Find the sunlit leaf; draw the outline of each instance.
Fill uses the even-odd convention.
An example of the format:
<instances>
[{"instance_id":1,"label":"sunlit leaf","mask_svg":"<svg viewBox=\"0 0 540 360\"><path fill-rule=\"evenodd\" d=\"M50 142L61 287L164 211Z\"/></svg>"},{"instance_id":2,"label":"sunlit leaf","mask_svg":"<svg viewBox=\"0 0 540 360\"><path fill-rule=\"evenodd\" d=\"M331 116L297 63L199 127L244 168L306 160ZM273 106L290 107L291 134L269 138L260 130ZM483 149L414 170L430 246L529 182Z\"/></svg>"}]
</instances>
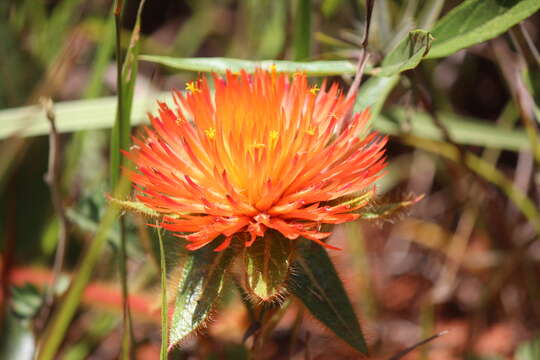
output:
<instances>
[{"instance_id":1,"label":"sunlit leaf","mask_svg":"<svg viewBox=\"0 0 540 360\"><path fill-rule=\"evenodd\" d=\"M326 326L336 335L357 350L363 354L368 354L368 349L357 318L347 294L337 273L324 248L320 245L308 240L301 240L305 242L300 248L298 257L294 264L294 270L288 282L288 289L303 303L313 316Z\"/></svg>"},{"instance_id":2,"label":"sunlit leaf","mask_svg":"<svg viewBox=\"0 0 540 360\"><path fill-rule=\"evenodd\" d=\"M432 31L435 40L427 58L437 58L447 56L459 50L495 37L507 30L511 27L535 13L540 7L540 1L536 0L467 0L458 5L439 21L435 25Z\"/></svg>"},{"instance_id":3,"label":"sunlit leaf","mask_svg":"<svg viewBox=\"0 0 540 360\"><path fill-rule=\"evenodd\" d=\"M217 57L203 58L181 58L152 55L140 55L139 60L154 62L177 70L181 70L201 72L213 72L223 74L228 70L237 72L243 69L249 72L253 72L257 68L270 69L273 65L278 72L284 72L293 73L298 71L303 72L310 76L326 76L331 75L354 74L356 70L356 66L352 62L346 61L318 61L300 62L280 60L266 60L256 61L228 58Z\"/></svg>"},{"instance_id":4,"label":"sunlit leaf","mask_svg":"<svg viewBox=\"0 0 540 360\"><path fill-rule=\"evenodd\" d=\"M223 289L225 273L232 260L234 252L232 248L216 253L208 246L189 254L183 267L180 280L176 290L176 297L173 316L170 325L170 349L181 342L184 338L204 325L217 302Z\"/></svg>"}]
</instances>

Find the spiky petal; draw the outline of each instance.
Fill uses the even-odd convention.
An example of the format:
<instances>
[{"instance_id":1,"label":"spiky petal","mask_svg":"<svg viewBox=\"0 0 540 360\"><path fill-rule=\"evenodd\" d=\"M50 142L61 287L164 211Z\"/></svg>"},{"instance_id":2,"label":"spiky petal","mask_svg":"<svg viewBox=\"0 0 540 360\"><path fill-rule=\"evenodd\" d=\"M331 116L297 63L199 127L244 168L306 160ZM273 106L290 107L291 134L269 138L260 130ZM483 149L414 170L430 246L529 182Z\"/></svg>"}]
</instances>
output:
<instances>
[{"instance_id":1,"label":"spiky petal","mask_svg":"<svg viewBox=\"0 0 540 360\"><path fill-rule=\"evenodd\" d=\"M225 239L216 250L226 249L235 234L246 233L250 236L240 236L248 247L268 229L275 229L289 239L304 237L329 247L323 240L330 234L321 230L321 224L337 224L354 220L359 216L352 212L364 205L366 201L340 205L338 200L359 192L364 194L373 192L373 182L380 177L385 166L384 151L386 140L373 133L360 138L359 133L366 133L366 124L370 116L368 111L353 115L345 128L337 134L340 124L350 115L354 100L345 98L337 85L310 87L304 74L287 75L258 69L252 76L243 71L238 74L229 73L223 78L213 75L215 91L211 92L206 78L190 84L186 95L176 90L173 95L176 106L172 109L164 103L159 103L159 116L150 115L151 125L143 139L134 139L135 145L126 155L136 164L137 170L129 175L139 191L138 200L157 212L178 215L164 218L161 226L188 240L187 248L193 250L203 247L222 235Z\"/></svg>"}]
</instances>

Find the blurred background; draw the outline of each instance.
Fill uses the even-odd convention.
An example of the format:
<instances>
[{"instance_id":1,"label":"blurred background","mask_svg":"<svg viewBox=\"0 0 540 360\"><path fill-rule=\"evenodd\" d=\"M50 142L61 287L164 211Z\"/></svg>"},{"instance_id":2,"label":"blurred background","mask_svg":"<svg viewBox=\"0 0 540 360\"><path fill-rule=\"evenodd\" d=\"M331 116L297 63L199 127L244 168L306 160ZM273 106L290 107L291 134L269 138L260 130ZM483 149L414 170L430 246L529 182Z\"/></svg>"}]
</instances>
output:
<instances>
[{"instance_id":1,"label":"blurred background","mask_svg":"<svg viewBox=\"0 0 540 360\"><path fill-rule=\"evenodd\" d=\"M423 60L416 68L401 73L375 101L382 109L372 126L392 136L388 145L389 169L377 188L382 198L390 201L414 194L426 196L411 208L375 222L362 221L337 228L331 243L346 250L330 254L346 286L369 343L373 359L385 359L430 336L448 329L447 333L408 354L404 359L540 360L540 191L539 155L537 134L540 97L540 16L538 12L498 36L441 57ZM115 111L116 78L114 4L107 0L5 0L0 3L0 225L2 329L0 335L0 359L30 359L48 315L42 312L47 287L54 275L53 266L61 225L45 176L53 163L58 165L58 187L67 222L67 244L62 275L56 280L55 294L63 294L101 226L107 203L104 195L109 190L109 139ZM360 52L367 10L363 0L146 0L140 16L139 53L177 57L225 57L246 59L329 60L355 60ZM117 359L120 353L122 316L121 290L118 272L119 226L110 224L81 302L61 344L57 359ZM159 275L156 235L139 216L128 215L126 222L128 272L136 359L158 359L160 342ZM359 356L292 301L265 348L268 359L355 359ZM428 29L462 1L375 0L368 47L374 67L414 28ZM176 359L242 359L248 356L242 339L251 322L239 296L228 294L207 329L186 341L170 355ZM142 60L135 75L133 123L140 123L146 111L155 111L155 97L173 88L183 89L185 82L197 78L197 72L180 71ZM60 132L56 160L49 160L49 127L40 98L52 98ZM138 0L125 1L120 37L125 51L137 21ZM182 251L177 239L166 236L168 264L174 268ZM354 73L330 78L348 88ZM520 2L487 0L504 8Z\"/></svg>"}]
</instances>

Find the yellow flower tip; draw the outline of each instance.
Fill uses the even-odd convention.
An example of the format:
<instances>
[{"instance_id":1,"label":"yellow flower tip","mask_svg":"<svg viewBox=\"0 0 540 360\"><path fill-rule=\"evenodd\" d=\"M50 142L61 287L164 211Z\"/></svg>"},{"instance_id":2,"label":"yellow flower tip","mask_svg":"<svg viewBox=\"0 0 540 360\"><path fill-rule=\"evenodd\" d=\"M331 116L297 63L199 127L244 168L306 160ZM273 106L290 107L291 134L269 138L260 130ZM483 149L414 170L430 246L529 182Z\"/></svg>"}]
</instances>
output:
<instances>
[{"instance_id":1,"label":"yellow flower tip","mask_svg":"<svg viewBox=\"0 0 540 360\"><path fill-rule=\"evenodd\" d=\"M315 85L311 87L309 91L311 94L316 95L320 90L319 86L317 85Z\"/></svg>"},{"instance_id":2,"label":"yellow flower tip","mask_svg":"<svg viewBox=\"0 0 540 360\"><path fill-rule=\"evenodd\" d=\"M273 65L270 65L269 69L273 75L274 74L277 72L277 66L275 64L271 64Z\"/></svg>"},{"instance_id":3,"label":"yellow flower tip","mask_svg":"<svg viewBox=\"0 0 540 360\"><path fill-rule=\"evenodd\" d=\"M277 140L277 139L279 136L279 132L275 130L271 130L273 131L270 131L269 135L271 140Z\"/></svg>"},{"instance_id":4,"label":"yellow flower tip","mask_svg":"<svg viewBox=\"0 0 540 360\"><path fill-rule=\"evenodd\" d=\"M315 135L315 128L312 126L310 126L306 131L307 134L312 136Z\"/></svg>"},{"instance_id":5,"label":"yellow flower tip","mask_svg":"<svg viewBox=\"0 0 540 360\"><path fill-rule=\"evenodd\" d=\"M194 81L193 81L186 84L186 90L191 92L192 93L198 93L202 91L197 87L197 85L195 81Z\"/></svg>"},{"instance_id":6,"label":"yellow flower tip","mask_svg":"<svg viewBox=\"0 0 540 360\"><path fill-rule=\"evenodd\" d=\"M211 128L204 130L205 134L207 135L209 139L213 140L215 138L216 134L216 129L212 127Z\"/></svg>"}]
</instances>

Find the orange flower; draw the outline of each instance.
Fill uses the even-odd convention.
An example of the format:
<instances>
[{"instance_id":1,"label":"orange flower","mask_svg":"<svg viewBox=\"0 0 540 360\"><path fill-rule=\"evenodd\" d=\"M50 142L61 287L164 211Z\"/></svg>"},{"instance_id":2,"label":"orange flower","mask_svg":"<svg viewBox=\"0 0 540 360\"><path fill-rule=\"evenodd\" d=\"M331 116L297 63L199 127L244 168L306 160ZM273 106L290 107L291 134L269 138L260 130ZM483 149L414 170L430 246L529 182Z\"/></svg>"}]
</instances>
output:
<instances>
[{"instance_id":1,"label":"orange flower","mask_svg":"<svg viewBox=\"0 0 540 360\"><path fill-rule=\"evenodd\" d=\"M225 240L214 250L220 251L228 247L234 234L250 234L241 238L248 247L268 229L274 229L290 239L305 237L330 248L335 248L321 241L331 233L321 231L321 224L337 224L351 221L359 217L354 211L365 205L374 191L374 181L382 176L381 171L385 166L384 147L386 140L374 133L362 138L358 137L370 116L368 111L353 115L348 125L338 134L338 129L349 115L355 98L345 99L337 84L330 86L310 87L304 74L286 75L259 69L252 76L243 71L236 75L228 72L224 79L214 75L215 92L211 93L206 78L188 84L187 95L175 90L174 95L175 109L159 102L159 117L149 115L153 128L146 128L146 139L134 139L135 146L125 155L135 163L138 171L129 173L140 194L136 197L148 207L164 215L161 226L186 239L190 250L196 250L208 244L222 234Z\"/></svg>"}]
</instances>

